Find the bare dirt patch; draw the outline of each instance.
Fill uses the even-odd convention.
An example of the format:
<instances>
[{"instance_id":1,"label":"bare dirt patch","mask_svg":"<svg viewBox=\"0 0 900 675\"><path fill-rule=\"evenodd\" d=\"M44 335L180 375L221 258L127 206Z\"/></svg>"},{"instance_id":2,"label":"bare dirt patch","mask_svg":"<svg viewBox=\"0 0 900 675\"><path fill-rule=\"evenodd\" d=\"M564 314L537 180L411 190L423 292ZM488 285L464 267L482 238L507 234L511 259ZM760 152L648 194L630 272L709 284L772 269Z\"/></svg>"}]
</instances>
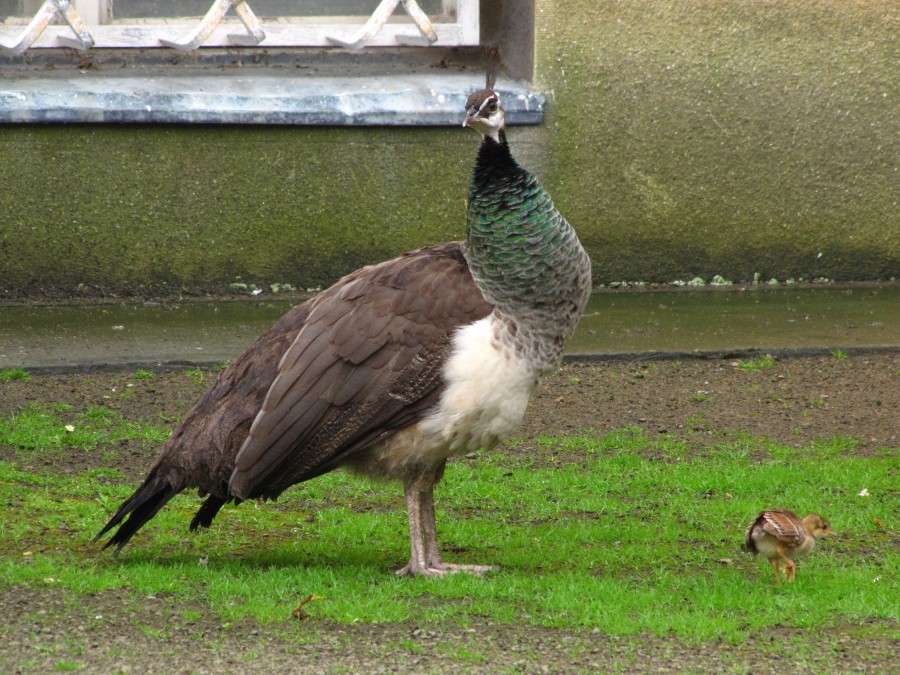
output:
<instances>
[{"instance_id":1,"label":"bare dirt patch","mask_svg":"<svg viewBox=\"0 0 900 675\"><path fill-rule=\"evenodd\" d=\"M651 436L664 433L687 441L686 452L701 452L714 443L728 442L744 434L757 438L764 437L799 448L821 439L850 436L858 441L847 451L862 454L900 445L900 352L862 354L843 359L827 355L782 358L762 370L746 370L737 359L702 359L643 361L568 362L546 379L533 398L518 437L524 441L505 449L512 452L530 451L534 437L592 430L601 433L625 427L641 427ZM160 371L151 379L137 379L132 371L93 370L61 374L39 374L26 381L0 383L0 413L9 414L30 403L71 405L73 414L98 405L121 413L126 419L171 426L190 408L214 380L216 373L206 372L201 382L196 373ZM118 469L130 477L142 478L160 448L126 441L115 448L106 448L103 466ZM34 468L75 471L98 467L97 453L67 452L63 460L20 457L10 448L0 446L0 459L12 459Z\"/></svg>"}]
</instances>

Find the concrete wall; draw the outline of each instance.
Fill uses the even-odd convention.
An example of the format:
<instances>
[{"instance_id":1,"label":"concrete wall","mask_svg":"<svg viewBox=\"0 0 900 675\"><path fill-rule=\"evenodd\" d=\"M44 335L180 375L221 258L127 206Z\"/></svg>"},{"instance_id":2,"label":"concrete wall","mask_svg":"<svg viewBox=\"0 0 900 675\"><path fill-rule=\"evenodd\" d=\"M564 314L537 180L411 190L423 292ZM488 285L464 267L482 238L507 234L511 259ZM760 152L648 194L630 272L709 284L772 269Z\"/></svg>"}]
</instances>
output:
<instances>
[{"instance_id":1,"label":"concrete wall","mask_svg":"<svg viewBox=\"0 0 900 675\"><path fill-rule=\"evenodd\" d=\"M537 81L550 95L542 178L561 208L584 235L600 280L627 279L666 280L720 274L733 280L788 278L876 279L900 276L900 251L898 83L900 4L880 1L810 0L698 0L671 2L664 0L537 0Z\"/></svg>"},{"instance_id":2,"label":"concrete wall","mask_svg":"<svg viewBox=\"0 0 900 675\"><path fill-rule=\"evenodd\" d=\"M643 0L536 0L534 82L549 95L545 125L510 130L515 155L539 176L591 252L597 284L622 280L661 282L719 275L735 281L776 278L871 280L900 276L900 221L898 203L897 31L900 26L900 4L870 0L695 1ZM301 288L323 286L354 267L418 245L464 236L464 197L478 138L459 128L284 128L193 126L0 126L0 298L67 294L116 295L222 291L231 283L288 284ZM522 6L503 2L504 21Z\"/></svg>"},{"instance_id":3,"label":"concrete wall","mask_svg":"<svg viewBox=\"0 0 900 675\"><path fill-rule=\"evenodd\" d=\"M421 245L464 237L467 182L478 143L476 133L460 129L83 125L78 127L28 125L0 128L0 297L79 295L147 295L228 291L229 284L290 284L301 290L328 284L351 269Z\"/></svg>"}]
</instances>

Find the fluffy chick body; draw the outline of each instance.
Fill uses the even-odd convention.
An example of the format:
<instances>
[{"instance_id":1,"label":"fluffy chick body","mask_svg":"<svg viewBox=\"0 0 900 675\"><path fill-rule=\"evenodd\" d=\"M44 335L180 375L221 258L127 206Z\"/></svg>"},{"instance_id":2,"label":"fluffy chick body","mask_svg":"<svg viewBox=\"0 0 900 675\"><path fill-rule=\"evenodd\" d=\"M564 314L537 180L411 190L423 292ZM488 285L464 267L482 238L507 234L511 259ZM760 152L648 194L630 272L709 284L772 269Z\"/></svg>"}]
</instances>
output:
<instances>
[{"instance_id":1,"label":"fluffy chick body","mask_svg":"<svg viewBox=\"0 0 900 675\"><path fill-rule=\"evenodd\" d=\"M779 569L780 563L784 563L783 573L787 581L792 582L795 576L795 564L791 558L809 554L815 546L815 540L821 537L835 534L827 520L817 514L810 514L802 519L793 512L785 509L763 510L747 528L745 538L745 548L749 551L764 555L771 563L777 581L780 581Z\"/></svg>"}]
</instances>

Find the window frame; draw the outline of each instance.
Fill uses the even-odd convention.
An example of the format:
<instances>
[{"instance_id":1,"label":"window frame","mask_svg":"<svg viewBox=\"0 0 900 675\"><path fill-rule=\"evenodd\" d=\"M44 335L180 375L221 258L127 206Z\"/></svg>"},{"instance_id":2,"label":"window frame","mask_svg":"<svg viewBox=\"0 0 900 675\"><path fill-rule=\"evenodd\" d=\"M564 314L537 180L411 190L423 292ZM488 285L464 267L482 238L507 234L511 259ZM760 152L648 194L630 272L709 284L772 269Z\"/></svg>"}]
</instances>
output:
<instances>
[{"instance_id":1,"label":"window frame","mask_svg":"<svg viewBox=\"0 0 900 675\"><path fill-rule=\"evenodd\" d=\"M46 0L33 18L23 17L28 23L24 32L21 23L0 23L0 46L6 52L24 37L29 43L14 53L21 54L28 50L73 47L85 50L111 48L128 49L167 48L183 42L220 5L226 5L224 17L215 20L211 31L197 45L183 51L199 48L230 48L254 46L260 48L331 47L340 46L339 41L351 42L372 26L364 17L279 17L275 21L259 19L252 13L252 0L233 2L226 0L212 0L206 17L178 17L156 20L111 20L110 0ZM384 4L395 5L388 18L361 47L388 47L432 45L438 47L477 46L480 38L479 0L443 0L443 14L431 21L436 39L427 42L404 10L407 0L383 0L378 9ZM263 34L262 39L253 39L242 8L248 8ZM42 15L61 22L56 24L34 25Z\"/></svg>"},{"instance_id":2,"label":"window frame","mask_svg":"<svg viewBox=\"0 0 900 675\"><path fill-rule=\"evenodd\" d=\"M207 43L189 53L167 48L100 48L81 51L65 48L39 48L12 55L0 49L0 124L110 123L115 124L204 124L346 126L458 126L467 95L484 85L484 51L480 46L460 47L407 45L353 50L330 46L272 48L265 42L253 47L214 47ZM546 97L532 87L534 56L535 0L516 0L516 4L492 9L491 0L471 0L479 22L480 42L499 46L502 59L498 90L503 98L509 125L542 125ZM74 37L69 25L48 26ZM404 23L405 30L416 30L412 23ZM243 29L239 22L226 29ZM0 40L10 40L0 32Z\"/></svg>"}]
</instances>

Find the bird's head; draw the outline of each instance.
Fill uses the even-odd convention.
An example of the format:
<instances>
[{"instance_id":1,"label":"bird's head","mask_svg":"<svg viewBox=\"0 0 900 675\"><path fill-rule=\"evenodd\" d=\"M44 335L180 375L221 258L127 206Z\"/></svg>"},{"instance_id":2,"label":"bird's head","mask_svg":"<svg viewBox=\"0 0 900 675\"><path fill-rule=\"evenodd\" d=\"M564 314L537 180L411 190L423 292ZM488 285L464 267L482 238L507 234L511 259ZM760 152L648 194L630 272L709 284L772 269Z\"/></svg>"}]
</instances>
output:
<instances>
[{"instance_id":1,"label":"bird's head","mask_svg":"<svg viewBox=\"0 0 900 675\"><path fill-rule=\"evenodd\" d=\"M505 128L505 112L501 104L499 95L491 89L482 89L469 96L465 104L466 115L461 126L473 128L484 136L489 136L499 142L500 138L500 132Z\"/></svg>"},{"instance_id":2,"label":"bird's head","mask_svg":"<svg viewBox=\"0 0 900 675\"><path fill-rule=\"evenodd\" d=\"M804 525L808 532L812 534L813 537L817 539L821 537L835 534L828 521L817 514L808 514L803 520Z\"/></svg>"}]
</instances>

